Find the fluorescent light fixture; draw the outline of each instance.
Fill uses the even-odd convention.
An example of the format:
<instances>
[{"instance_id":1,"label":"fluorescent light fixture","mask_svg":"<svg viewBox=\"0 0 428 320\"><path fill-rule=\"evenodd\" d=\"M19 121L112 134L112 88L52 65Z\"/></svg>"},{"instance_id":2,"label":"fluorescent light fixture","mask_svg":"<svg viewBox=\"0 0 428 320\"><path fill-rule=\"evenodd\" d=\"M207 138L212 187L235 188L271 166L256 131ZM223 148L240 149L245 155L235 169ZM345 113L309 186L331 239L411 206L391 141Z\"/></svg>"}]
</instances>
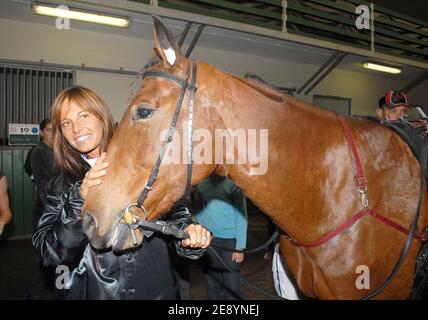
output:
<instances>
[{"instance_id":1,"label":"fluorescent light fixture","mask_svg":"<svg viewBox=\"0 0 428 320\"><path fill-rule=\"evenodd\" d=\"M378 71L383 72L394 74L399 74L403 71L401 69L393 67L387 66L369 62L366 62L362 64L364 68Z\"/></svg>"},{"instance_id":2,"label":"fluorescent light fixture","mask_svg":"<svg viewBox=\"0 0 428 320\"><path fill-rule=\"evenodd\" d=\"M95 13L72 9L67 9L63 6L54 7L41 4L33 4L32 9L33 13L42 15L65 18L81 21L94 23L126 28L128 27L130 22L128 18L111 16Z\"/></svg>"}]
</instances>

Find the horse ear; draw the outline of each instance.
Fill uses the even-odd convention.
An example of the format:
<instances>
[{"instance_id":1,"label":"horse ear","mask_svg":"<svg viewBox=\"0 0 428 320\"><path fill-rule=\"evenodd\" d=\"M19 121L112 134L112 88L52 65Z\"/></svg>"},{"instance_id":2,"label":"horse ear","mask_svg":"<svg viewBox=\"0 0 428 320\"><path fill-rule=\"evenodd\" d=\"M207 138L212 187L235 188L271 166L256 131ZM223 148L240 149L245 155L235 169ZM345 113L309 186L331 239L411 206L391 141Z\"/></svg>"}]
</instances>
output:
<instances>
[{"instance_id":1,"label":"horse ear","mask_svg":"<svg viewBox=\"0 0 428 320\"><path fill-rule=\"evenodd\" d=\"M172 34L165 23L164 23L159 16L153 15L154 29L154 38L156 46L157 52L160 56L163 62L164 66L168 66L173 67L177 62L181 54L179 50L178 46Z\"/></svg>"}]
</instances>

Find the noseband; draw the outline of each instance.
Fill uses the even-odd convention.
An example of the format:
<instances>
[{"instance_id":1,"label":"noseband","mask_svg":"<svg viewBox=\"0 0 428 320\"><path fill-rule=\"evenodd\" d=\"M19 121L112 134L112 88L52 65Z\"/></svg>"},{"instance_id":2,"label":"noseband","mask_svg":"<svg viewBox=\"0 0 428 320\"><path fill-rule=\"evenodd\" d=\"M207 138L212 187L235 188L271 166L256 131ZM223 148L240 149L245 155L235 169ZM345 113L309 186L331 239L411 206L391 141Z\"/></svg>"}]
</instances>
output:
<instances>
[{"instance_id":1,"label":"noseband","mask_svg":"<svg viewBox=\"0 0 428 320\"><path fill-rule=\"evenodd\" d=\"M147 217L147 212L144 206L144 203L157 178L163 158L173 138L185 95L187 89L190 93L189 98L188 135L187 148L187 173L185 193L185 197L190 197L190 193L192 173L192 148L193 120L194 98L196 90L196 85L197 63L191 61L187 67L185 80L168 73L161 71L147 70L142 75L142 79L149 77L155 77L170 80L180 87L180 93L168 132L162 146L157 159L143 190L140 195L137 203L128 205L125 210L125 216L130 216L130 208L135 207L141 208L145 213L144 221ZM189 83L190 69L192 70L191 83ZM125 221L129 224L133 224L133 221Z\"/></svg>"}]
</instances>

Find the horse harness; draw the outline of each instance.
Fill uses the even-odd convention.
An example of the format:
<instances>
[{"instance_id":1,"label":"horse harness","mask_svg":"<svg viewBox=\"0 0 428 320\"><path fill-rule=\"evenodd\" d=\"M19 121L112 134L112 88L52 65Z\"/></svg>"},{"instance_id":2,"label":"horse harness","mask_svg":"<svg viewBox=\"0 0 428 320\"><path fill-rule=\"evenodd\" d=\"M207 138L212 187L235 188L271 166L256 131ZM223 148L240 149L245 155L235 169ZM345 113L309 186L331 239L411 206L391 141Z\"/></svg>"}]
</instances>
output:
<instances>
[{"instance_id":1,"label":"horse harness","mask_svg":"<svg viewBox=\"0 0 428 320\"><path fill-rule=\"evenodd\" d=\"M288 235L287 237L294 245L308 248L321 246L340 234L352 227L358 220L366 216L370 216L395 229L398 231L407 235L406 242L398 259L390 274L384 282L375 290L369 295L363 298L363 300L368 300L378 295L392 280L398 271L406 256L410 247L411 243L414 238L425 244L424 248L418 258L418 271L424 275L425 280L428 276L424 274L428 272L427 262L428 256L427 242L428 238L428 226L425 230L423 234L417 233L417 228L424 189L428 158L428 144L425 143L422 147L410 147L420 162L421 167L419 199L415 214L410 230L407 229L388 218L378 213L370 207L367 195L368 188L361 161L356 144L349 127L344 116L337 116L338 121L344 132L345 137L350 148L354 162L356 173L357 188L360 198L360 202L361 206L360 210L341 225L318 240L308 243L297 240Z\"/></svg>"},{"instance_id":2,"label":"horse harness","mask_svg":"<svg viewBox=\"0 0 428 320\"><path fill-rule=\"evenodd\" d=\"M124 211L124 215L131 215L130 208L135 207L142 209L144 213L144 218L142 219L132 215L132 221L126 221L130 229L133 243L137 246L137 239L134 230L141 227L151 232L158 231L177 236L179 239L187 236L178 230L170 229L165 224L160 221L153 222L147 221L147 211L144 206L144 203L157 178L162 161L170 144L173 139L186 91L190 90L189 101L189 107L188 128L190 136L188 144L187 161L187 174L185 192L186 198L190 199L190 194L192 170L192 143L191 134L193 130L193 115L194 97L196 90L196 84L197 64L191 61L186 70L186 77L184 80L169 73L161 71L151 70L146 70L142 73L141 78L154 77L163 78L173 82L180 87L180 91L179 96L173 116L166 136L154 166L151 171L143 190L140 195L138 201L127 206ZM192 74L191 83L189 83L190 69Z\"/></svg>"}]
</instances>

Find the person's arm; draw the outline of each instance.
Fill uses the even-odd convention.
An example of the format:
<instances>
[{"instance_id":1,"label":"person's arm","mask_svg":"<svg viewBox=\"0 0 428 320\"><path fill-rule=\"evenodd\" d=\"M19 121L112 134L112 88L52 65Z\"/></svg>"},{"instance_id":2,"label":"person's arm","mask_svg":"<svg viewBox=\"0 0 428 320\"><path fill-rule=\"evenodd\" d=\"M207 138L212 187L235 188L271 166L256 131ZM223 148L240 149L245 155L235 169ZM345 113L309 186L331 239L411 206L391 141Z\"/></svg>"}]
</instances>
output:
<instances>
[{"instance_id":1,"label":"person's arm","mask_svg":"<svg viewBox=\"0 0 428 320\"><path fill-rule=\"evenodd\" d=\"M59 265L65 265L72 269L77 266L89 241L85 234L83 233L80 212L83 202L79 192L80 183L75 183L67 192L63 193L52 194L42 193L42 199L45 205L43 213L32 239L33 244L40 253L45 267L55 267Z\"/></svg>"},{"instance_id":2,"label":"person's arm","mask_svg":"<svg viewBox=\"0 0 428 320\"><path fill-rule=\"evenodd\" d=\"M174 206L166 216L164 220L169 224L172 225L181 230L187 230L195 226L202 227L196 224L192 221L190 213L187 208L182 201ZM207 249L205 248L198 248L184 247L181 240L176 240L175 243L175 247L178 255L182 257L191 259L193 260L198 259L204 254ZM211 239L211 235L209 235L209 240Z\"/></svg>"},{"instance_id":3,"label":"person's arm","mask_svg":"<svg viewBox=\"0 0 428 320\"><path fill-rule=\"evenodd\" d=\"M42 190L46 183L50 180L53 175L53 157L51 153L48 148L37 147L33 151L30 158L32 171L35 183L38 190Z\"/></svg>"},{"instance_id":4,"label":"person's arm","mask_svg":"<svg viewBox=\"0 0 428 320\"><path fill-rule=\"evenodd\" d=\"M245 196L243 194L239 189L240 188L235 187L232 194L232 198L233 206L237 209L236 226L236 249L246 249L247 231L247 208Z\"/></svg>"},{"instance_id":5,"label":"person's arm","mask_svg":"<svg viewBox=\"0 0 428 320\"><path fill-rule=\"evenodd\" d=\"M236 224L236 249L241 250L246 248L247 232L247 208L246 201L245 197L238 187L234 186L232 194L232 203L234 207L237 211ZM234 252L232 256L232 260L239 263L243 262L244 258L244 252Z\"/></svg>"},{"instance_id":6,"label":"person's arm","mask_svg":"<svg viewBox=\"0 0 428 320\"><path fill-rule=\"evenodd\" d=\"M8 190L7 177L5 176L0 179L0 236L2 235L4 227L12 218L12 215L9 203Z\"/></svg>"}]
</instances>

